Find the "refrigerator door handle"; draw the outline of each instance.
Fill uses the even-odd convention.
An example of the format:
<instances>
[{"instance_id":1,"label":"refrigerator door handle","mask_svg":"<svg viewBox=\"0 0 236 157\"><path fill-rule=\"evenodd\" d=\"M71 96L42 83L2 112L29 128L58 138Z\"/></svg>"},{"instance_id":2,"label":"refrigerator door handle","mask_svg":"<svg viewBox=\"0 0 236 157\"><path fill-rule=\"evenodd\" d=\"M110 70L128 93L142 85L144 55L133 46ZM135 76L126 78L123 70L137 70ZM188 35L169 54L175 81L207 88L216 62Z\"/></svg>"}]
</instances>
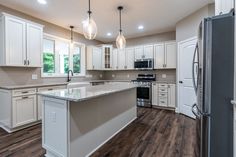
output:
<instances>
[{"instance_id":1,"label":"refrigerator door handle","mask_svg":"<svg viewBox=\"0 0 236 157\"><path fill-rule=\"evenodd\" d=\"M198 112L197 114L198 110L196 102L192 107L192 112L196 117L197 118L199 119L200 117L199 113Z\"/></svg>"},{"instance_id":2,"label":"refrigerator door handle","mask_svg":"<svg viewBox=\"0 0 236 157\"><path fill-rule=\"evenodd\" d=\"M195 61L197 52L198 50L198 43L196 43L196 45L193 57L192 68L192 79L195 93L197 94L197 86L196 82L195 78L196 80L195 75L195 66L196 64L198 68L197 69L199 68L199 62L197 61L198 62ZM198 69L197 71L199 71ZM197 75L198 77L198 74Z\"/></svg>"}]
</instances>

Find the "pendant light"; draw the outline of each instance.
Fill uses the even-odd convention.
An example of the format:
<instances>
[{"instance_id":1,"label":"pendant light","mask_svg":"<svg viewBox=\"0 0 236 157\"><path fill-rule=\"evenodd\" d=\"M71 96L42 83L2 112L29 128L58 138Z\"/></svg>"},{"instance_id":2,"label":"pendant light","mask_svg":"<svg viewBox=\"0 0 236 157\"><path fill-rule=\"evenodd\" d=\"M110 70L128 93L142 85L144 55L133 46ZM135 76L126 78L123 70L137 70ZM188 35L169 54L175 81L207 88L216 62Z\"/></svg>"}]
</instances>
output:
<instances>
[{"instance_id":1,"label":"pendant light","mask_svg":"<svg viewBox=\"0 0 236 157\"><path fill-rule=\"evenodd\" d=\"M83 23L83 33L85 38L91 40L95 39L95 38L97 34L97 27L95 22L92 18L91 15L92 13L90 9L90 0L89 1L89 6L88 17Z\"/></svg>"},{"instance_id":2,"label":"pendant light","mask_svg":"<svg viewBox=\"0 0 236 157\"><path fill-rule=\"evenodd\" d=\"M70 45L72 48L74 43L73 38L73 32L74 26L70 26L71 34L71 41Z\"/></svg>"},{"instance_id":3,"label":"pendant light","mask_svg":"<svg viewBox=\"0 0 236 157\"><path fill-rule=\"evenodd\" d=\"M116 45L118 49L124 49L126 45L126 40L123 34L122 30L121 26L122 28L121 23L121 11L123 10L123 6L119 6L117 9L119 10L119 16L120 24L120 28L119 33L116 39Z\"/></svg>"}]
</instances>

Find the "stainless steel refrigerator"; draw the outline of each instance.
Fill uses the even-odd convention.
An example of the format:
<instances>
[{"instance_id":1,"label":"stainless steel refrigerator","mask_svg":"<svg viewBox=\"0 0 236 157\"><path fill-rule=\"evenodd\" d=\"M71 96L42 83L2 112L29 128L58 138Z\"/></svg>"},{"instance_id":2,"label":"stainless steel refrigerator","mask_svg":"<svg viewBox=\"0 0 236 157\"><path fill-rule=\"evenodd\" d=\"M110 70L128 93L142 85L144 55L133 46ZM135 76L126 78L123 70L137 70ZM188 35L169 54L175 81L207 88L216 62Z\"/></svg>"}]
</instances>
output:
<instances>
[{"instance_id":1,"label":"stainless steel refrigerator","mask_svg":"<svg viewBox=\"0 0 236 157\"><path fill-rule=\"evenodd\" d=\"M233 157L233 107L230 102L233 98L234 74L234 12L232 11L228 14L205 18L200 24L198 36L198 42L195 50L193 62L193 81L197 99L196 104L193 105L192 110L196 117L197 123L197 129L200 157Z\"/></svg>"}]
</instances>

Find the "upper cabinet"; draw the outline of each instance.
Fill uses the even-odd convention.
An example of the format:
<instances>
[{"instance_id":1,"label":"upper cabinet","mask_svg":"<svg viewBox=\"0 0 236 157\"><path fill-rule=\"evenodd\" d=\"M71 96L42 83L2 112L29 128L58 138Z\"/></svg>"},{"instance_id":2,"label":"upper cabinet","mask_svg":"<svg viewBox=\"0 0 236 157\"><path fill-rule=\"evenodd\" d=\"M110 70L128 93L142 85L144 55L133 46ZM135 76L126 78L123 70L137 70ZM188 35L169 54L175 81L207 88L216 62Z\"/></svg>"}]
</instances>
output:
<instances>
[{"instance_id":1,"label":"upper cabinet","mask_svg":"<svg viewBox=\"0 0 236 157\"><path fill-rule=\"evenodd\" d=\"M143 46L135 47L135 60L144 59L148 59L153 58L153 45L147 45Z\"/></svg>"},{"instance_id":2,"label":"upper cabinet","mask_svg":"<svg viewBox=\"0 0 236 157\"><path fill-rule=\"evenodd\" d=\"M234 0L215 0L215 13L216 15L225 14L230 12L230 10L234 8Z\"/></svg>"},{"instance_id":3,"label":"upper cabinet","mask_svg":"<svg viewBox=\"0 0 236 157\"><path fill-rule=\"evenodd\" d=\"M164 42L156 44L144 45L145 46L128 47L124 49L120 50L116 49L113 49L111 45L93 46L88 46L87 49L87 70L134 70L134 64L135 60L144 59L153 59L154 61L154 69L175 69L176 67L176 57L177 53L176 46L176 42L174 41L170 41L168 42Z\"/></svg>"},{"instance_id":4,"label":"upper cabinet","mask_svg":"<svg viewBox=\"0 0 236 157\"><path fill-rule=\"evenodd\" d=\"M89 46L87 48L87 70L101 70L102 68L102 49L101 47Z\"/></svg>"},{"instance_id":5,"label":"upper cabinet","mask_svg":"<svg viewBox=\"0 0 236 157\"><path fill-rule=\"evenodd\" d=\"M168 42L156 44L154 46L154 68L157 69L175 69L176 67L177 53L176 42L174 41L170 42Z\"/></svg>"},{"instance_id":6,"label":"upper cabinet","mask_svg":"<svg viewBox=\"0 0 236 157\"><path fill-rule=\"evenodd\" d=\"M1 14L0 23L0 58L0 65L3 66L29 67L41 67L41 58L42 48L43 30L43 26L23 19L18 18L14 16L7 14L3 13Z\"/></svg>"}]
</instances>

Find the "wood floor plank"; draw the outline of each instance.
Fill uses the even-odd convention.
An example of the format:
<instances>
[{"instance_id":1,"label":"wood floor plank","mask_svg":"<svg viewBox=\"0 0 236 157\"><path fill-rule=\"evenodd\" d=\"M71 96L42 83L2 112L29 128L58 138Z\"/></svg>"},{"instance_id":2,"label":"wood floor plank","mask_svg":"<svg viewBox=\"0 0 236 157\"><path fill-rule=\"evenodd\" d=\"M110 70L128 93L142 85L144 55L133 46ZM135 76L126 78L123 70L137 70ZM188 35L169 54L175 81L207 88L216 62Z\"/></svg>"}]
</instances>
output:
<instances>
[{"instance_id":1,"label":"wood floor plank","mask_svg":"<svg viewBox=\"0 0 236 157\"><path fill-rule=\"evenodd\" d=\"M134 122L129 125L94 153L90 157L199 157L196 140L196 124L195 120L189 118L179 114L174 113L173 111L169 111L157 109L143 108L138 108L137 113L138 113L138 117ZM42 157L45 155L45 151L42 147L41 124L39 124L14 133L8 134L4 130L0 129L0 157Z\"/></svg>"}]
</instances>

